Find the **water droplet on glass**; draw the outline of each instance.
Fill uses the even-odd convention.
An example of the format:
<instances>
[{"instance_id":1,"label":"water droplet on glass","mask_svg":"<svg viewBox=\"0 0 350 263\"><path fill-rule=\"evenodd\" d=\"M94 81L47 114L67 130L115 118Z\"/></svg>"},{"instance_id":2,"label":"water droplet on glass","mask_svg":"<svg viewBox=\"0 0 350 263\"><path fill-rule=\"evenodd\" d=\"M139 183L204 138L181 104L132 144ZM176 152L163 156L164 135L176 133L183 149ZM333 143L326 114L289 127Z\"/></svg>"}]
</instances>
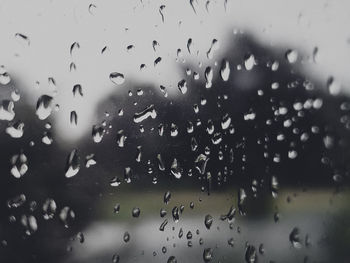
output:
<instances>
[{"instance_id":1,"label":"water droplet on glass","mask_svg":"<svg viewBox=\"0 0 350 263\"><path fill-rule=\"evenodd\" d=\"M20 194L20 195L14 197L7 201L7 207L11 209L12 208L17 208L23 205L26 201L26 196L24 194Z\"/></svg>"},{"instance_id":2,"label":"water droplet on glass","mask_svg":"<svg viewBox=\"0 0 350 263\"><path fill-rule=\"evenodd\" d=\"M205 216L205 218L204 222L207 229L210 229L212 225L213 221L213 217L212 216L208 214L208 215Z\"/></svg>"},{"instance_id":3,"label":"water droplet on glass","mask_svg":"<svg viewBox=\"0 0 350 263\"><path fill-rule=\"evenodd\" d=\"M120 258L118 254L114 254L112 257L112 263L119 263Z\"/></svg>"},{"instance_id":4,"label":"water droplet on glass","mask_svg":"<svg viewBox=\"0 0 350 263\"><path fill-rule=\"evenodd\" d=\"M182 169L179 167L178 162L176 158L174 158L174 159L171 166L171 173L176 179L180 179L182 176Z\"/></svg>"},{"instance_id":5,"label":"water droplet on glass","mask_svg":"<svg viewBox=\"0 0 350 263\"><path fill-rule=\"evenodd\" d=\"M53 199L47 198L42 207L43 214L43 218L46 220L52 219L54 216L56 212L57 207L56 203Z\"/></svg>"},{"instance_id":6,"label":"water droplet on glass","mask_svg":"<svg viewBox=\"0 0 350 263\"><path fill-rule=\"evenodd\" d=\"M168 192L165 192L163 199L165 204L168 204L170 200L171 196L171 195L170 191L166 191Z\"/></svg>"},{"instance_id":7,"label":"water droplet on glass","mask_svg":"<svg viewBox=\"0 0 350 263\"><path fill-rule=\"evenodd\" d=\"M327 87L329 94L333 95L334 96L338 95L339 93L340 95L341 89L341 85L336 81L335 80L333 77L329 77L327 81Z\"/></svg>"},{"instance_id":8,"label":"water droplet on glass","mask_svg":"<svg viewBox=\"0 0 350 263\"><path fill-rule=\"evenodd\" d=\"M73 125L77 126L78 122L78 116L76 112L77 111L71 111L70 116L70 123Z\"/></svg>"},{"instance_id":9,"label":"water droplet on glass","mask_svg":"<svg viewBox=\"0 0 350 263\"><path fill-rule=\"evenodd\" d=\"M21 223L22 225L25 229L25 233L29 236L36 232L38 228L37 222L36 218L32 215L26 216L28 215L22 215L21 219Z\"/></svg>"},{"instance_id":10,"label":"water droplet on glass","mask_svg":"<svg viewBox=\"0 0 350 263\"><path fill-rule=\"evenodd\" d=\"M230 65L228 61L224 59L221 64L220 75L223 81L228 81L230 74Z\"/></svg>"},{"instance_id":11,"label":"water droplet on glass","mask_svg":"<svg viewBox=\"0 0 350 263\"><path fill-rule=\"evenodd\" d=\"M206 84L206 88L210 88L212 87L213 71L211 67L207 67L205 70L205 76Z\"/></svg>"},{"instance_id":12,"label":"water droplet on glass","mask_svg":"<svg viewBox=\"0 0 350 263\"><path fill-rule=\"evenodd\" d=\"M123 241L126 243L130 241L130 234L127 232L125 232L123 236Z\"/></svg>"},{"instance_id":13,"label":"water droplet on glass","mask_svg":"<svg viewBox=\"0 0 350 263\"><path fill-rule=\"evenodd\" d=\"M19 121L18 121L14 123L9 125L6 129L6 133L10 135L13 138L21 138L23 136L24 130L23 132L24 127L24 123Z\"/></svg>"},{"instance_id":14,"label":"water droplet on glass","mask_svg":"<svg viewBox=\"0 0 350 263\"><path fill-rule=\"evenodd\" d=\"M21 154L16 154L12 156L10 161L12 166L11 169L11 174L16 178L21 178L26 173L28 169L27 158L25 154L23 153L19 153Z\"/></svg>"},{"instance_id":15,"label":"water droplet on glass","mask_svg":"<svg viewBox=\"0 0 350 263\"><path fill-rule=\"evenodd\" d=\"M15 39L16 38L20 41L25 43L25 44L29 46L30 45L30 41L29 37L25 35L20 33L16 33L15 35Z\"/></svg>"},{"instance_id":16,"label":"water droplet on glass","mask_svg":"<svg viewBox=\"0 0 350 263\"><path fill-rule=\"evenodd\" d=\"M182 94L186 94L187 92L187 84L186 80L182 79L184 80L179 81L178 83L178 87L180 91Z\"/></svg>"},{"instance_id":17,"label":"water droplet on glass","mask_svg":"<svg viewBox=\"0 0 350 263\"><path fill-rule=\"evenodd\" d=\"M142 211L138 208L136 207L132 209L132 215L134 218L138 218L141 212Z\"/></svg>"},{"instance_id":18,"label":"water droplet on glass","mask_svg":"<svg viewBox=\"0 0 350 263\"><path fill-rule=\"evenodd\" d=\"M68 155L66 163L65 174L66 178L70 178L74 176L79 172L80 166L80 159L78 153L79 152L75 149L73 149L69 155Z\"/></svg>"},{"instance_id":19,"label":"water droplet on glass","mask_svg":"<svg viewBox=\"0 0 350 263\"><path fill-rule=\"evenodd\" d=\"M2 66L4 65L0 66L0 84L2 85L6 85L10 83L11 79L11 78L4 66Z\"/></svg>"},{"instance_id":20,"label":"water droplet on glass","mask_svg":"<svg viewBox=\"0 0 350 263\"><path fill-rule=\"evenodd\" d=\"M294 248L300 249L302 246L300 234L300 230L296 227L294 227L289 236L289 239L292 244Z\"/></svg>"},{"instance_id":21,"label":"water droplet on glass","mask_svg":"<svg viewBox=\"0 0 350 263\"><path fill-rule=\"evenodd\" d=\"M293 50L289 49L285 54L285 56L288 62L291 63L291 64L296 62L298 58L298 52L295 50Z\"/></svg>"},{"instance_id":22,"label":"water droplet on glass","mask_svg":"<svg viewBox=\"0 0 350 263\"><path fill-rule=\"evenodd\" d=\"M42 95L38 100L37 102L36 109L36 114L40 120L43 120L50 116L50 115L52 112L52 104L53 98L50 96L46 95Z\"/></svg>"},{"instance_id":23,"label":"water droplet on glass","mask_svg":"<svg viewBox=\"0 0 350 263\"><path fill-rule=\"evenodd\" d=\"M210 262L213 258L213 250L210 248L205 248L203 252L203 260L206 262Z\"/></svg>"},{"instance_id":24,"label":"water droplet on glass","mask_svg":"<svg viewBox=\"0 0 350 263\"><path fill-rule=\"evenodd\" d=\"M253 68L256 62L255 63L255 58L253 54L249 54L245 56L244 63L245 69L249 71L250 70Z\"/></svg>"},{"instance_id":25,"label":"water droplet on glass","mask_svg":"<svg viewBox=\"0 0 350 263\"><path fill-rule=\"evenodd\" d=\"M166 218L162 223L159 228L160 231L164 231L165 227L168 223L168 221Z\"/></svg>"},{"instance_id":26,"label":"water droplet on glass","mask_svg":"<svg viewBox=\"0 0 350 263\"><path fill-rule=\"evenodd\" d=\"M113 73L110 73L109 77L111 81L115 84L120 85L124 83L125 79L124 75L121 73L115 72L111 72Z\"/></svg>"},{"instance_id":27,"label":"water droplet on glass","mask_svg":"<svg viewBox=\"0 0 350 263\"><path fill-rule=\"evenodd\" d=\"M119 130L117 134L117 145L121 148L123 148L125 144L125 142L127 138L128 137L124 135L124 131L123 130Z\"/></svg>"},{"instance_id":28,"label":"water droplet on glass","mask_svg":"<svg viewBox=\"0 0 350 263\"><path fill-rule=\"evenodd\" d=\"M249 244L246 248L245 257L246 262L249 263L254 263L258 262L258 259L256 249L254 246L250 245Z\"/></svg>"},{"instance_id":29,"label":"water droplet on glass","mask_svg":"<svg viewBox=\"0 0 350 263\"><path fill-rule=\"evenodd\" d=\"M153 104L145 108L142 112L136 113L135 112L134 117L133 119L135 123L139 123L146 119L150 117L153 119L155 119L157 117L157 113L155 109Z\"/></svg>"},{"instance_id":30,"label":"water droplet on glass","mask_svg":"<svg viewBox=\"0 0 350 263\"><path fill-rule=\"evenodd\" d=\"M161 16L162 21L164 24L164 22L165 18L164 20L165 8L166 6L165 5L161 5L159 9L159 12Z\"/></svg>"},{"instance_id":31,"label":"water droplet on glass","mask_svg":"<svg viewBox=\"0 0 350 263\"><path fill-rule=\"evenodd\" d=\"M75 214L73 210L70 207L66 206L60 212L59 217L61 221L67 229L70 225L71 225L75 218Z\"/></svg>"},{"instance_id":32,"label":"water droplet on glass","mask_svg":"<svg viewBox=\"0 0 350 263\"><path fill-rule=\"evenodd\" d=\"M204 175L205 173L206 166L208 161L209 161L209 159L206 155L202 154L198 155L198 156L195 161L195 165L196 169L200 172L200 174Z\"/></svg>"},{"instance_id":33,"label":"water droplet on glass","mask_svg":"<svg viewBox=\"0 0 350 263\"><path fill-rule=\"evenodd\" d=\"M72 57L74 51L78 49L80 49L80 44L78 42L74 42L71 46L70 49L70 53Z\"/></svg>"},{"instance_id":34,"label":"water droplet on glass","mask_svg":"<svg viewBox=\"0 0 350 263\"><path fill-rule=\"evenodd\" d=\"M167 263L177 263L177 258L176 260L175 256L170 256L167 261Z\"/></svg>"},{"instance_id":35,"label":"water droplet on glass","mask_svg":"<svg viewBox=\"0 0 350 263\"><path fill-rule=\"evenodd\" d=\"M7 100L3 100L2 102L1 100L0 111L0 120L12 121L14 119L15 115L14 109L14 105L13 101Z\"/></svg>"}]
</instances>

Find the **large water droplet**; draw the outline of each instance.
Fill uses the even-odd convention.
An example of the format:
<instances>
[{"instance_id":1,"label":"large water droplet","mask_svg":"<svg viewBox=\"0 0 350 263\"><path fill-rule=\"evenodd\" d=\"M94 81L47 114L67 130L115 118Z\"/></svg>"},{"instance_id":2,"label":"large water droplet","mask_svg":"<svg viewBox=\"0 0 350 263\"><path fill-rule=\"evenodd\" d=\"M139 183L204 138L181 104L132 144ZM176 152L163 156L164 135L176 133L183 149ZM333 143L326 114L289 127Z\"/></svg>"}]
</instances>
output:
<instances>
[{"instance_id":1,"label":"large water droplet","mask_svg":"<svg viewBox=\"0 0 350 263\"><path fill-rule=\"evenodd\" d=\"M12 164L11 170L11 174L16 178L21 178L26 173L28 169L27 158L25 154L23 153L19 153L21 154L16 154L11 157L11 166Z\"/></svg>"},{"instance_id":2,"label":"large water droplet","mask_svg":"<svg viewBox=\"0 0 350 263\"><path fill-rule=\"evenodd\" d=\"M256 249L254 246L250 245L249 244L246 248L245 257L246 262L249 263L256 263L258 259Z\"/></svg>"},{"instance_id":3,"label":"large water droplet","mask_svg":"<svg viewBox=\"0 0 350 263\"><path fill-rule=\"evenodd\" d=\"M124 75L121 73L115 72L111 72L113 73L110 73L109 77L111 81L115 84L120 85L124 83L125 79Z\"/></svg>"},{"instance_id":4,"label":"large water droplet","mask_svg":"<svg viewBox=\"0 0 350 263\"><path fill-rule=\"evenodd\" d=\"M15 115L14 109L14 105L13 101L8 100L4 100L1 102L0 109L0 120L12 121L14 119Z\"/></svg>"},{"instance_id":5,"label":"large water droplet","mask_svg":"<svg viewBox=\"0 0 350 263\"><path fill-rule=\"evenodd\" d=\"M229 79L230 73L230 65L228 61L224 59L221 64L220 75L223 81L227 81Z\"/></svg>"},{"instance_id":6,"label":"large water droplet","mask_svg":"<svg viewBox=\"0 0 350 263\"><path fill-rule=\"evenodd\" d=\"M209 228L211 227L213 222L213 218L212 216L208 214L208 215L205 216L205 218L204 222L207 229L211 229Z\"/></svg>"},{"instance_id":7,"label":"large water droplet","mask_svg":"<svg viewBox=\"0 0 350 263\"><path fill-rule=\"evenodd\" d=\"M154 106L153 104L145 108L142 112L136 113L135 112L134 117L133 119L135 123L139 123L146 119L150 117L153 119L155 119L157 117L157 113L154 108Z\"/></svg>"},{"instance_id":8,"label":"large water droplet","mask_svg":"<svg viewBox=\"0 0 350 263\"><path fill-rule=\"evenodd\" d=\"M210 262L213 258L213 250L210 248L205 248L203 252L203 260L206 262Z\"/></svg>"},{"instance_id":9,"label":"large water droplet","mask_svg":"<svg viewBox=\"0 0 350 263\"><path fill-rule=\"evenodd\" d=\"M75 218L75 214L73 210L70 207L66 206L60 212L59 217L61 221L67 229L70 225L71 225Z\"/></svg>"},{"instance_id":10,"label":"large water droplet","mask_svg":"<svg viewBox=\"0 0 350 263\"><path fill-rule=\"evenodd\" d=\"M40 120L43 120L50 116L50 115L52 111L52 104L53 98L50 96L46 95L42 95L38 100L37 102L36 109L36 114Z\"/></svg>"}]
</instances>

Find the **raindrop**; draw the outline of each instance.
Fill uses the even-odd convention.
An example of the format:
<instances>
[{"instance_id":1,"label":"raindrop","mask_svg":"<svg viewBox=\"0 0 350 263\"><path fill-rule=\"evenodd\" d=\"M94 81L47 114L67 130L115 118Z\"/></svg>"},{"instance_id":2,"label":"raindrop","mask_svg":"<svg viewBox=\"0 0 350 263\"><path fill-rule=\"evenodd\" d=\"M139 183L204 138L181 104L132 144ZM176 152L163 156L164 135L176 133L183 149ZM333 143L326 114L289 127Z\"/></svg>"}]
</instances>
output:
<instances>
[{"instance_id":1,"label":"raindrop","mask_svg":"<svg viewBox=\"0 0 350 263\"><path fill-rule=\"evenodd\" d=\"M104 127L96 125L95 124L92 128L92 137L94 142L97 143L101 142L103 137L105 133L105 131Z\"/></svg>"},{"instance_id":2,"label":"raindrop","mask_svg":"<svg viewBox=\"0 0 350 263\"><path fill-rule=\"evenodd\" d=\"M0 66L0 84L2 85L6 85L10 83L11 79L11 78L4 66L2 66L4 65Z\"/></svg>"},{"instance_id":3,"label":"raindrop","mask_svg":"<svg viewBox=\"0 0 350 263\"><path fill-rule=\"evenodd\" d=\"M28 215L22 215L21 220L22 227L23 225L26 231L24 232L29 236L36 232L38 228L37 222L36 218L32 215L26 216Z\"/></svg>"},{"instance_id":4,"label":"raindrop","mask_svg":"<svg viewBox=\"0 0 350 263\"><path fill-rule=\"evenodd\" d=\"M205 173L206 166L208 161L209 161L209 159L206 155L202 154L198 155L198 156L195 161L195 165L196 169L200 172L200 174L204 175Z\"/></svg>"},{"instance_id":5,"label":"raindrop","mask_svg":"<svg viewBox=\"0 0 350 263\"><path fill-rule=\"evenodd\" d=\"M112 257L112 263L119 263L120 258L118 254L114 254Z\"/></svg>"},{"instance_id":6,"label":"raindrop","mask_svg":"<svg viewBox=\"0 0 350 263\"><path fill-rule=\"evenodd\" d=\"M114 211L115 214L118 214L120 210L120 205L118 202L114 207L113 211Z\"/></svg>"},{"instance_id":7,"label":"raindrop","mask_svg":"<svg viewBox=\"0 0 350 263\"><path fill-rule=\"evenodd\" d=\"M166 218L162 223L159 228L160 231L164 231L165 227L168 223L168 221Z\"/></svg>"},{"instance_id":8,"label":"raindrop","mask_svg":"<svg viewBox=\"0 0 350 263\"><path fill-rule=\"evenodd\" d=\"M131 182L132 172L131 168L129 167L125 167L124 172L124 180L126 183L130 183Z\"/></svg>"},{"instance_id":9,"label":"raindrop","mask_svg":"<svg viewBox=\"0 0 350 263\"><path fill-rule=\"evenodd\" d=\"M80 44L78 42L74 42L71 46L70 49L70 53L72 57L72 55L74 50L80 49Z\"/></svg>"},{"instance_id":10,"label":"raindrop","mask_svg":"<svg viewBox=\"0 0 350 263\"><path fill-rule=\"evenodd\" d=\"M195 14L196 14L196 10L194 6L194 2L197 0L190 0L190 4Z\"/></svg>"},{"instance_id":11,"label":"raindrop","mask_svg":"<svg viewBox=\"0 0 350 263\"><path fill-rule=\"evenodd\" d=\"M123 236L123 241L126 243L130 241L130 234L127 232L125 232Z\"/></svg>"},{"instance_id":12,"label":"raindrop","mask_svg":"<svg viewBox=\"0 0 350 263\"><path fill-rule=\"evenodd\" d=\"M175 206L172 210L172 216L175 223L177 223L179 220L179 210L177 206Z\"/></svg>"},{"instance_id":13,"label":"raindrop","mask_svg":"<svg viewBox=\"0 0 350 263\"><path fill-rule=\"evenodd\" d=\"M80 159L78 155L78 151L75 149L73 149L67 158L65 170L65 174L66 178L70 178L74 176L79 172L80 166Z\"/></svg>"},{"instance_id":14,"label":"raindrop","mask_svg":"<svg viewBox=\"0 0 350 263\"><path fill-rule=\"evenodd\" d=\"M75 218L75 214L73 210L70 207L66 206L60 212L59 217L61 221L67 229L69 227L74 220Z\"/></svg>"},{"instance_id":15,"label":"raindrop","mask_svg":"<svg viewBox=\"0 0 350 263\"><path fill-rule=\"evenodd\" d=\"M77 237L77 238L80 243L84 243L85 239L85 237L83 233L82 232L78 232Z\"/></svg>"},{"instance_id":16,"label":"raindrop","mask_svg":"<svg viewBox=\"0 0 350 263\"><path fill-rule=\"evenodd\" d=\"M119 130L117 134L117 145L121 148L123 148L125 144L125 142L127 138L128 137L124 135L124 131L123 130Z\"/></svg>"},{"instance_id":17,"label":"raindrop","mask_svg":"<svg viewBox=\"0 0 350 263\"><path fill-rule=\"evenodd\" d=\"M25 35L20 33L16 33L15 35L15 39L16 38L21 41L25 42L28 46L30 45L30 41L29 37Z\"/></svg>"},{"instance_id":18,"label":"raindrop","mask_svg":"<svg viewBox=\"0 0 350 263\"><path fill-rule=\"evenodd\" d=\"M26 173L28 169L27 158L25 154L23 153L19 153L21 154L16 154L12 156L10 161L12 166L11 169L11 174L16 178L21 178Z\"/></svg>"},{"instance_id":19,"label":"raindrop","mask_svg":"<svg viewBox=\"0 0 350 263\"><path fill-rule=\"evenodd\" d=\"M95 9L98 7L96 5L91 3L88 8L89 13L92 15L94 15Z\"/></svg>"},{"instance_id":20,"label":"raindrop","mask_svg":"<svg viewBox=\"0 0 350 263\"><path fill-rule=\"evenodd\" d=\"M15 115L14 109L14 105L13 101L7 100L3 100L2 102L1 100L0 111L0 120L12 121L14 119Z\"/></svg>"},{"instance_id":21,"label":"raindrop","mask_svg":"<svg viewBox=\"0 0 350 263\"><path fill-rule=\"evenodd\" d=\"M176 158L174 158L174 159L171 166L171 173L176 179L180 179L182 176L182 171L178 164L178 162Z\"/></svg>"},{"instance_id":22,"label":"raindrop","mask_svg":"<svg viewBox=\"0 0 350 263\"><path fill-rule=\"evenodd\" d=\"M167 263L177 263L177 258L176 260L175 256L170 256L167 261Z\"/></svg>"},{"instance_id":23,"label":"raindrop","mask_svg":"<svg viewBox=\"0 0 350 263\"><path fill-rule=\"evenodd\" d=\"M24 127L24 123L19 121L16 122L12 124L8 127L5 129L6 133L10 135L13 138L21 138L23 136L24 130L23 132Z\"/></svg>"},{"instance_id":24,"label":"raindrop","mask_svg":"<svg viewBox=\"0 0 350 263\"><path fill-rule=\"evenodd\" d=\"M335 80L333 77L329 77L327 81L327 87L329 94L333 95L334 96L338 95L341 91L341 85L336 81Z\"/></svg>"},{"instance_id":25,"label":"raindrop","mask_svg":"<svg viewBox=\"0 0 350 263\"><path fill-rule=\"evenodd\" d=\"M207 57L208 59L212 59L213 57L214 51L218 50L219 48L219 43L217 39L213 39L211 45L210 49L207 52Z\"/></svg>"},{"instance_id":26,"label":"raindrop","mask_svg":"<svg viewBox=\"0 0 350 263\"><path fill-rule=\"evenodd\" d=\"M294 248L300 249L302 246L300 234L300 231L296 226L292 231L289 236L289 239L292 244Z\"/></svg>"},{"instance_id":27,"label":"raindrop","mask_svg":"<svg viewBox=\"0 0 350 263\"><path fill-rule=\"evenodd\" d=\"M135 123L139 123L146 119L150 117L153 119L155 119L157 117L157 113L155 109L153 104L145 108L142 112L136 113L135 112L134 117L133 119Z\"/></svg>"},{"instance_id":28,"label":"raindrop","mask_svg":"<svg viewBox=\"0 0 350 263\"><path fill-rule=\"evenodd\" d=\"M83 97L83 95L82 86L79 84L77 84L73 86L72 92L74 97L78 94L82 97Z\"/></svg>"},{"instance_id":29,"label":"raindrop","mask_svg":"<svg viewBox=\"0 0 350 263\"><path fill-rule=\"evenodd\" d=\"M125 79L124 75L121 73L115 72L111 72L113 73L110 73L109 77L111 81L115 84L120 85L124 83Z\"/></svg>"},{"instance_id":30,"label":"raindrop","mask_svg":"<svg viewBox=\"0 0 350 263\"><path fill-rule=\"evenodd\" d=\"M154 66L155 68L158 64L159 66L159 64L162 60L162 58L161 57L157 57L154 62Z\"/></svg>"},{"instance_id":31,"label":"raindrop","mask_svg":"<svg viewBox=\"0 0 350 263\"><path fill-rule=\"evenodd\" d=\"M249 263L254 263L258 262L258 259L256 249L254 246L250 245L249 244L246 248L245 257L246 262Z\"/></svg>"},{"instance_id":32,"label":"raindrop","mask_svg":"<svg viewBox=\"0 0 350 263\"><path fill-rule=\"evenodd\" d=\"M187 84L186 80L182 79L182 80L178 82L178 87L180 91L182 94L186 94L187 90Z\"/></svg>"},{"instance_id":33,"label":"raindrop","mask_svg":"<svg viewBox=\"0 0 350 263\"><path fill-rule=\"evenodd\" d=\"M78 122L78 117L76 111L71 111L70 116L70 123L76 126L77 126Z\"/></svg>"},{"instance_id":34,"label":"raindrop","mask_svg":"<svg viewBox=\"0 0 350 263\"><path fill-rule=\"evenodd\" d=\"M285 54L285 56L289 63L291 63L291 64L296 62L298 58L298 52L295 50L293 50L289 49Z\"/></svg>"},{"instance_id":35,"label":"raindrop","mask_svg":"<svg viewBox=\"0 0 350 263\"><path fill-rule=\"evenodd\" d=\"M162 217L166 216L167 213L165 209L163 208L161 208L160 211L160 217L164 218Z\"/></svg>"},{"instance_id":36,"label":"raindrop","mask_svg":"<svg viewBox=\"0 0 350 263\"><path fill-rule=\"evenodd\" d=\"M253 68L256 62L255 63L255 58L253 54L249 54L245 56L244 63L245 69L249 71L250 70Z\"/></svg>"},{"instance_id":37,"label":"raindrop","mask_svg":"<svg viewBox=\"0 0 350 263\"><path fill-rule=\"evenodd\" d=\"M38 100L37 102L36 109L36 114L40 120L43 120L50 116L50 115L52 111L52 104L53 98L50 96L46 95L42 95Z\"/></svg>"},{"instance_id":38,"label":"raindrop","mask_svg":"<svg viewBox=\"0 0 350 263\"><path fill-rule=\"evenodd\" d=\"M203 252L203 260L206 262L210 262L213 258L213 250L210 248L205 248Z\"/></svg>"},{"instance_id":39,"label":"raindrop","mask_svg":"<svg viewBox=\"0 0 350 263\"><path fill-rule=\"evenodd\" d=\"M189 38L187 42L187 48L189 53L191 54L192 52L193 47L193 43L192 38Z\"/></svg>"},{"instance_id":40,"label":"raindrop","mask_svg":"<svg viewBox=\"0 0 350 263\"><path fill-rule=\"evenodd\" d=\"M52 219L53 218L57 208L56 202L53 199L47 198L42 207L43 214L43 218L46 220Z\"/></svg>"},{"instance_id":41,"label":"raindrop","mask_svg":"<svg viewBox=\"0 0 350 263\"><path fill-rule=\"evenodd\" d=\"M23 205L26 201L26 196L24 194L20 194L20 195L14 197L7 201L7 207L11 209L12 208L17 208Z\"/></svg>"},{"instance_id":42,"label":"raindrop","mask_svg":"<svg viewBox=\"0 0 350 263\"><path fill-rule=\"evenodd\" d=\"M159 9L159 12L161 16L162 20L163 24L164 22L164 10L166 6L165 5L161 5Z\"/></svg>"},{"instance_id":43,"label":"raindrop","mask_svg":"<svg viewBox=\"0 0 350 263\"><path fill-rule=\"evenodd\" d=\"M85 167L88 168L96 164L97 163L95 159L95 155L94 154L90 154L86 156L85 161Z\"/></svg>"},{"instance_id":44,"label":"raindrop","mask_svg":"<svg viewBox=\"0 0 350 263\"><path fill-rule=\"evenodd\" d=\"M141 212L142 211L138 208L133 208L132 211L132 215L134 218L138 218Z\"/></svg>"},{"instance_id":45,"label":"raindrop","mask_svg":"<svg viewBox=\"0 0 350 263\"><path fill-rule=\"evenodd\" d=\"M230 74L230 65L228 61L224 59L221 64L220 75L223 81L228 81Z\"/></svg>"},{"instance_id":46,"label":"raindrop","mask_svg":"<svg viewBox=\"0 0 350 263\"><path fill-rule=\"evenodd\" d=\"M165 204L167 205L169 202L171 198L171 194L170 191L167 191L164 195L163 199Z\"/></svg>"},{"instance_id":47,"label":"raindrop","mask_svg":"<svg viewBox=\"0 0 350 263\"><path fill-rule=\"evenodd\" d=\"M211 67L207 67L205 70L205 76L206 84L206 88L210 88L212 87L213 71Z\"/></svg>"},{"instance_id":48,"label":"raindrop","mask_svg":"<svg viewBox=\"0 0 350 263\"><path fill-rule=\"evenodd\" d=\"M208 215L205 216L205 220L204 221L205 225L208 230L211 228L213 222L213 218L212 216L208 214Z\"/></svg>"},{"instance_id":49,"label":"raindrop","mask_svg":"<svg viewBox=\"0 0 350 263\"><path fill-rule=\"evenodd\" d=\"M233 238L229 238L231 239L227 239L229 240L227 241L229 246L233 247L234 245L234 239Z\"/></svg>"}]
</instances>

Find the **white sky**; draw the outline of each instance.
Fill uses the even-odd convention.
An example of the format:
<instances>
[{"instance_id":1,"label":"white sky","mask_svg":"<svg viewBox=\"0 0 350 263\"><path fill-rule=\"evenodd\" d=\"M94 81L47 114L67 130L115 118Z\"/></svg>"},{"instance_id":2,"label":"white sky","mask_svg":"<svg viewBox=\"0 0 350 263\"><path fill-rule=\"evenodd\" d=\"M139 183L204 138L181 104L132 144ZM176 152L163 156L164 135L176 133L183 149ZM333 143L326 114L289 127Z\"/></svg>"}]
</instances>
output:
<instances>
[{"instance_id":1,"label":"white sky","mask_svg":"<svg viewBox=\"0 0 350 263\"><path fill-rule=\"evenodd\" d=\"M37 1L17 0L0 0L0 65L5 65L10 75L22 81L19 88L22 94L34 107L39 96L43 94L52 94L47 81L48 77L55 77L58 93L54 101L60 105L60 112L53 113L54 125L63 137L54 139L74 140L87 133L91 134L91 125L100 121L95 118L96 107L100 101L112 93L128 91L131 78L135 82L176 87L182 75L175 61L177 48L181 48L187 55L186 43L188 38L192 38L196 49L203 54L209 49L213 38L219 39L220 50L224 51L226 46L225 40L234 26L254 33L264 44L277 45L300 49L311 55L314 47L318 45L320 57L318 64L304 69L318 75L324 82L331 74L343 85L345 93L349 91L345 88L350 82L348 63L350 59L350 34L347 27L350 23L350 1L297 0L293 1L269 0L260 1L244 0L240 1L228 0L228 11L224 12L224 0L211 0L208 13L205 7L207 1L198 0L196 6L197 14L195 14L188 0L141 1L137 0L67 0ZM123 73L127 79L123 85L115 86L109 79L109 74L114 71ZM80 99L74 98L71 91L74 84L83 85L84 98ZM79 119L77 128L73 128L69 123L69 114L72 109L77 111ZM14 37L15 33L21 33L29 37L30 45ZM69 49L73 42L79 42L81 48L70 54ZM164 13L165 21L163 24L159 10L160 5L165 5ZM154 69L153 62L158 56L162 57L162 63ZM73 61L77 66L77 72L69 72L69 65ZM152 47L152 40L157 40L160 45L155 53ZM128 45L134 45L135 49L129 53L125 50ZM139 66L143 63L147 65L146 71L140 72ZM204 56L195 57L194 61L207 60ZM90 13L88 9L91 3L97 7ZM36 80L40 82L40 89L34 90ZM108 46L106 53L101 56L101 48Z\"/></svg>"}]
</instances>

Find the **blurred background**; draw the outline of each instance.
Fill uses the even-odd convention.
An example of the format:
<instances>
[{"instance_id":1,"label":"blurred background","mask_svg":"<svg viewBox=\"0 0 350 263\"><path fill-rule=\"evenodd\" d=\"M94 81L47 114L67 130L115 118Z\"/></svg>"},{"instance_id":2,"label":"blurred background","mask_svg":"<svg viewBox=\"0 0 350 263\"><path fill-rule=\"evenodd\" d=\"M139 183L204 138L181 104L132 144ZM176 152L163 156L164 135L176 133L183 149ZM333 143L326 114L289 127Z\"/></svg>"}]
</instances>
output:
<instances>
[{"instance_id":1,"label":"blurred background","mask_svg":"<svg viewBox=\"0 0 350 263\"><path fill-rule=\"evenodd\" d=\"M349 262L350 224L349 200L350 116L349 79L347 63L350 57L350 36L346 29L349 4L345 1L294 1L288 4L277 1L190 0L186 1L39 1L0 1L0 21L3 27L0 37L0 156L0 262L338 262Z\"/></svg>"}]
</instances>

